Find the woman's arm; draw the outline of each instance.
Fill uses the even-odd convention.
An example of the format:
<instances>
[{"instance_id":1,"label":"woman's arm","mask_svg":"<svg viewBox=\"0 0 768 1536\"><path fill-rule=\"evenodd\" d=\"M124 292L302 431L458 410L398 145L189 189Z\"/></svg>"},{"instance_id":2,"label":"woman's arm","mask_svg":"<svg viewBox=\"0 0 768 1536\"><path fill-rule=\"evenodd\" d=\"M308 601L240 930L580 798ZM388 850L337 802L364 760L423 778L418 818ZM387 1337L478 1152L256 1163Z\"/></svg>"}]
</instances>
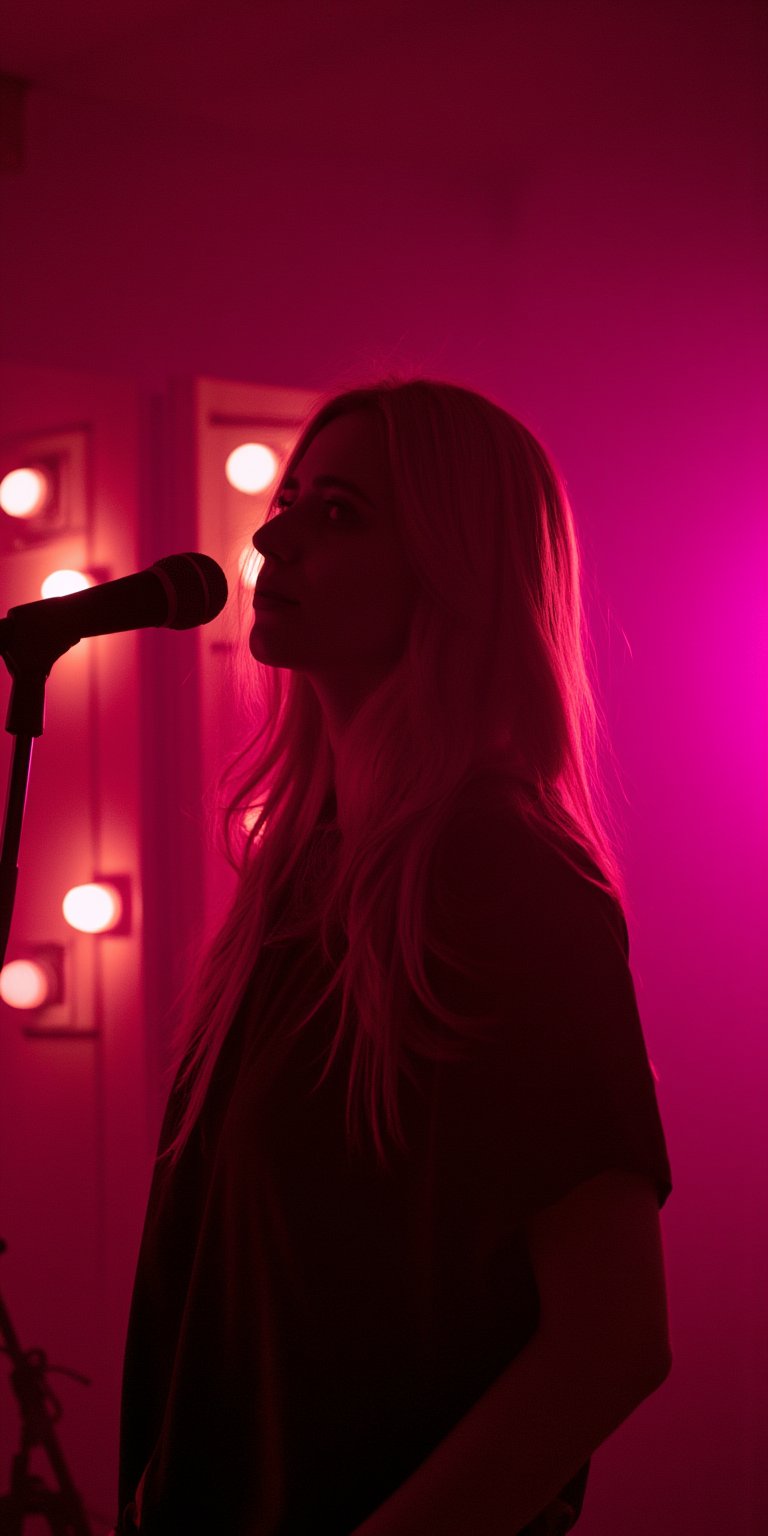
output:
<instances>
[{"instance_id":1,"label":"woman's arm","mask_svg":"<svg viewBox=\"0 0 768 1536\"><path fill-rule=\"evenodd\" d=\"M543 1510L599 1446L666 1377L671 1366L662 1247L656 1194L648 1179L616 1170L585 1181L559 1202L538 1212L525 1227L541 1302L540 1326L531 1341L410 1477L354 1531L359 1536L512 1536Z\"/></svg>"}]
</instances>

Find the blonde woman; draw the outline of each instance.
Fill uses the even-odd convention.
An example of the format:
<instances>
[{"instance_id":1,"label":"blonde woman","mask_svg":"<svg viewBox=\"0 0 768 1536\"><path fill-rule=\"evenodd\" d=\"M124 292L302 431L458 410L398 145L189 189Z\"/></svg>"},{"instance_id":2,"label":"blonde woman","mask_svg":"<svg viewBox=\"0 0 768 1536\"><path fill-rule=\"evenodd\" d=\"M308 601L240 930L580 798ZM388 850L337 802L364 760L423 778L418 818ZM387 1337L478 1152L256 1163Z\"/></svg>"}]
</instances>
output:
<instances>
[{"instance_id":1,"label":"blonde woman","mask_svg":"<svg viewBox=\"0 0 768 1536\"><path fill-rule=\"evenodd\" d=\"M232 907L193 979L140 1250L125 1360L120 1483L121 1532L254 1536L558 1536L579 1519L592 1453L667 1376L671 1361L659 1211L671 1189L669 1163L628 962L627 905L599 757L608 737L590 673L577 532L562 482L535 436L490 399L451 383L389 380L328 398L305 425L254 544L261 556L247 656L258 686L253 732L227 774L226 847L240 877Z\"/></svg>"}]
</instances>

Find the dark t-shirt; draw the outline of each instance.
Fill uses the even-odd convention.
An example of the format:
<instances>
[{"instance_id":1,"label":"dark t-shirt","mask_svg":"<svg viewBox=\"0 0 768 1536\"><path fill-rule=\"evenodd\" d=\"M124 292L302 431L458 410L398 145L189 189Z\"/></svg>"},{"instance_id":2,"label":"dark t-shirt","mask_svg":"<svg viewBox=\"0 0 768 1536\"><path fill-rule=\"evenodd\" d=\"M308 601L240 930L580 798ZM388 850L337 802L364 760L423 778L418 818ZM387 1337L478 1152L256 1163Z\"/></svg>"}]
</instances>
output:
<instances>
[{"instance_id":1,"label":"dark t-shirt","mask_svg":"<svg viewBox=\"0 0 768 1536\"><path fill-rule=\"evenodd\" d=\"M315 1092L340 1009L337 993L287 1045L280 1033L307 1010L331 975L316 942L291 940L264 948L221 1055L203 1113L177 1165L156 1165L138 1265L126 1350L121 1437L120 1507L131 1499L145 1467L143 1528L150 1536L202 1532L229 1536L347 1536L407 1478L521 1350L538 1326L538 1293L520 1226L526 1215L600 1172L615 1168L647 1174L662 1206L671 1188L669 1164L628 961L627 929L620 908L522 824L499 783L491 779L465 797L435 851L429 883L429 930L467 972L430 953L425 970L439 998L455 1010L492 1015L499 1025L474 1045L471 1061L419 1063L415 1083L402 1079L401 1101L408 1148L382 1173L371 1150L351 1153L345 1139L348 1046ZM588 1462L561 1494L575 1521L583 1501ZM161 1136L161 1148L173 1134L178 1110L172 1093ZM257 1034L278 1043L269 1067L253 1045Z\"/></svg>"}]
</instances>

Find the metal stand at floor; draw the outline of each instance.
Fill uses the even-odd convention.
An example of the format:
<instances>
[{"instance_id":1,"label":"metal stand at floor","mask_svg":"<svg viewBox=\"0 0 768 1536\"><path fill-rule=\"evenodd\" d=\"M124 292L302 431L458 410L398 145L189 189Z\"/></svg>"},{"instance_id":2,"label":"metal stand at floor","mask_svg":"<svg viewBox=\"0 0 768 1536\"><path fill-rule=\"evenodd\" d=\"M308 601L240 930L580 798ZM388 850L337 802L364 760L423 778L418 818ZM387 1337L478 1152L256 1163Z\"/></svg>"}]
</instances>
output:
<instances>
[{"instance_id":1,"label":"metal stand at floor","mask_svg":"<svg viewBox=\"0 0 768 1536\"><path fill-rule=\"evenodd\" d=\"M87 1384L89 1380L76 1371L48 1365L45 1354L39 1349L22 1350L6 1307L0 1294L0 1349L11 1358L11 1384L19 1406L21 1442L18 1452L12 1458L10 1491L0 1495L0 1536L23 1536L25 1520L34 1516L44 1518L54 1536L93 1536L81 1496L76 1489L57 1439L54 1426L61 1417L61 1406L45 1378L54 1370ZM45 1453L58 1485L52 1488L39 1476L30 1471L30 1455L36 1447ZM0 1255L7 1246L0 1238Z\"/></svg>"}]
</instances>

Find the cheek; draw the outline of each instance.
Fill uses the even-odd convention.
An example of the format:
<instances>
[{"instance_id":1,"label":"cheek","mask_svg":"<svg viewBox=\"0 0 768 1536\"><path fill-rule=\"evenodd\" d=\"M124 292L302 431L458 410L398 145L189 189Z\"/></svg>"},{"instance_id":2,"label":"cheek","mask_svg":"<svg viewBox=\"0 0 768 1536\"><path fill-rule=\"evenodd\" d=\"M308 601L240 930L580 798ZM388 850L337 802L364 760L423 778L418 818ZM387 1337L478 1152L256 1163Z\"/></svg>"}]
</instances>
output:
<instances>
[{"instance_id":1,"label":"cheek","mask_svg":"<svg viewBox=\"0 0 768 1536\"><path fill-rule=\"evenodd\" d=\"M386 562L378 561L353 576L349 586L350 607L360 610L374 611L384 618L389 614L403 614L410 606L410 589L406 574L398 563L395 568L387 567Z\"/></svg>"},{"instance_id":2,"label":"cheek","mask_svg":"<svg viewBox=\"0 0 768 1536\"><path fill-rule=\"evenodd\" d=\"M378 633L383 644L400 647L407 637L413 613L414 597L409 587L404 581L400 571L391 576L379 572L375 587L369 595L367 618L363 617L363 623Z\"/></svg>"},{"instance_id":3,"label":"cheek","mask_svg":"<svg viewBox=\"0 0 768 1536\"><path fill-rule=\"evenodd\" d=\"M411 603L399 576L391 577L379 567L363 576L359 569L350 585L335 585L333 592L325 592L313 612L312 637L320 654L347 660L352 656L374 660L390 660L400 653L407 637L410 620Z\"/></svg>"},{"instance_id":4,"label":"cheek","mask_svg":"<svg viewBox=\"0 0 768 1536\"><path fill-rule=\"evenodd\" d=\"M381 552L370 551L362 561L358 554L346 564L318 575L312 595L312 606L317 612L326 611L342 618L345 614L359 624L376 621L379 625L389 617L400 615L410 602L409 589L400 565L393 569L387 555L382 557Z\"/></svg>"}]
</instances>

